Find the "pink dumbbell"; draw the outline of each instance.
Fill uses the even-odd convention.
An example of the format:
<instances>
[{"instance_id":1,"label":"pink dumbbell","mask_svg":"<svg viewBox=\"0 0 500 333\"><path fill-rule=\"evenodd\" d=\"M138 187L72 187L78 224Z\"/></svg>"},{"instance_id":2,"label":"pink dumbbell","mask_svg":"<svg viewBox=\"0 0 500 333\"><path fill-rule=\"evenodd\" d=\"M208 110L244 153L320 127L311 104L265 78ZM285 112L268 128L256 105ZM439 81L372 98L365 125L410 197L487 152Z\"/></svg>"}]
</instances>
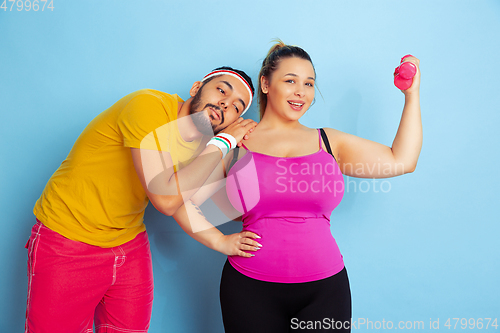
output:
<instances>
[{"instance_id":1,"label":"pink dumbbell","mask_svg":"<svg viewBox=\"0 0 500 333\"><path fill-rule=\"evenodd\" d=\"M401 64L395 69L394 76L394 82L395 86L401 90L405 90L411 87L413 82L413 78L415 75L417 70L415 65L410 62L403 62L404 59L412 55L405 55L401 60Z\"/></svg>"}]
</instances>

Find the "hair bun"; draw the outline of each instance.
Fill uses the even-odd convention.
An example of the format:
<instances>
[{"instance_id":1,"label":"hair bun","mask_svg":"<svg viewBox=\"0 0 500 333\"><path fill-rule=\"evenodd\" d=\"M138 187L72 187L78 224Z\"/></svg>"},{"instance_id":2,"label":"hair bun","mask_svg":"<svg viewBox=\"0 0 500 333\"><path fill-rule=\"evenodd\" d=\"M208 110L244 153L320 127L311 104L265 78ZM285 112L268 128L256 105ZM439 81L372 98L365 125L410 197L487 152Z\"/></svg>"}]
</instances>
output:
<instances>
[{"instance_id":1,"label":"hair bun","mask_svg":"<svg viewBox=\"0 0 500 333\"><path fill-rule=\"evenodd\" d=\"M269 51L268 55L283 47L285 47L287 46L281 39L277 38L272 40L275 44L273 45Z\"/></svg>"}]
</instances>

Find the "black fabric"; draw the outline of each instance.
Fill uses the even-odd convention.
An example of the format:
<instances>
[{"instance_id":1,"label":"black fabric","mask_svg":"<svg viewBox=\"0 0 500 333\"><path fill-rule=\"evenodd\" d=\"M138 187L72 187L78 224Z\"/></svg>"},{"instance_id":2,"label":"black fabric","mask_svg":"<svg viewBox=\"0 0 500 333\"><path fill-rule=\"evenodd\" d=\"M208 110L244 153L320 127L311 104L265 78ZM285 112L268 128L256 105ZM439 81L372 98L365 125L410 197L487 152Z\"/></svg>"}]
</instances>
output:
<instances>
[{"instance_id":1,"label":"black fabric","mask_svg":"<svg viewBox=\"0 0 500 333\"><path fill-rule=\"evenodd\" d=\"M277 283L258 280L246 276L237 271L227 260L222 273L220 288L220 299L225 333L280 333L303 332L350 332L351 312L351 296L347 273L345 268L333 276L320 280L302 283Z\"/></svg>"},{"instance_id":2,"label":"black fabric","mask_svg":"<svg viewBox=\"0 0 500 333\"><path fill-rule=\"evenodd\" d=\"M231 161L227 170L230 170L235 163L237 162L239 153L239 148L238 146L234 148L233 157Z\"/></svg>"},{"instance_id":3,"label":"black fabric","mask_svg":"<svg viewBox=\"0 0 500 333\"><path fill-rule=\"evenodd\" d=\"M331 150L331 149L328 138L323 128L320 128L320 130L321 136L324 142L327 149L327 152L333 156L336 162L338 162L337 161Z\"/></svg>"}]
</instances>

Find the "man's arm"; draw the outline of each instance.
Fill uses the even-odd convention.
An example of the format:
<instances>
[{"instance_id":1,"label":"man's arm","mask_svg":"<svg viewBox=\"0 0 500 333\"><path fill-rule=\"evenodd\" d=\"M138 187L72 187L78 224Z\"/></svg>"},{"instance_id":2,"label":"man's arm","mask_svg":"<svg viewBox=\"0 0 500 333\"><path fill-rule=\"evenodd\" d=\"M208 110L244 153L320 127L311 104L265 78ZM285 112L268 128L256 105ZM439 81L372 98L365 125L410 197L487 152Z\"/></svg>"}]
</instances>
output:
<instances>
[{"instance_id":1,"label":"man's arm","mask_svg":"<svg viewBox=\"0 0 500 333\"><path fill-rule=\"evenodd\" d=\"M131 148L132 157L136 172L149 199L155 208L163 214L170 216L184 203L183 194L186 200L193 195L198 187L202 185L213 172L219 173L221 168L221 153L219 149L213 145L209 145L194 161L184 168L175 173L173 167L173 163L169 153L165 152L135 148ZM183 192L181 189L181 183L183 188L187 190Z\"/></svg>"},{"instance_id":2,"label":"man's arm","mask_svg":"<svg viewBox=\"0 0 500 333\"><path fill-rule=\"evenodd\" d=\"M190 200L197 205L200 206L209 198L215 203L219 210L229 219L235 221L241 221L242 213L234 208L228 198L226 191L226 179L230 169L234 164L246 154L246 149L235 149L227 154L223 161L225 167L224 172L224 177L220 178L220 173L213 172L211 176L207 180L203 187L192 196ZM237 154L237 156L233 155Z\"/></svg>"},{"instance_id":3,"label":"man's arm","mask_svg":"<svg viewBox=\"0 0 500 333\"><path fill-rule=\"evenodd\" d=\"M173 214L174 218L184 231L190 236L199 242L210 248L220 252L226 255L236 255L244 257L251 257L255 255L247 251L253 252L258 251L262 245L252 239L261 237L251 231L245 231L238 233L228 235L224 235L207 220L197 205L189 200Z\"/></svg>"},{"instance_id":4,"label":"man's arm","mask_svg":"<svg viewBox=\"0 0 500 333\"><path fill-rule=\"evenodd\" d=\"M172 159L169 152L145 149L131 148L132 159L137 173L143 187L150 200L157 210L166 215L171 216L174 212L197 192L205 183L209 177L220 180L224 178L224 166L221 160L222 153L215 145L208 145L192 162L180 170L174 172ZM233 135L238 142L246 138L249 132L255 127L257 123L249 118L244 120L238 120L226 128L223 132Z\"/></svg>"}]
</instances>

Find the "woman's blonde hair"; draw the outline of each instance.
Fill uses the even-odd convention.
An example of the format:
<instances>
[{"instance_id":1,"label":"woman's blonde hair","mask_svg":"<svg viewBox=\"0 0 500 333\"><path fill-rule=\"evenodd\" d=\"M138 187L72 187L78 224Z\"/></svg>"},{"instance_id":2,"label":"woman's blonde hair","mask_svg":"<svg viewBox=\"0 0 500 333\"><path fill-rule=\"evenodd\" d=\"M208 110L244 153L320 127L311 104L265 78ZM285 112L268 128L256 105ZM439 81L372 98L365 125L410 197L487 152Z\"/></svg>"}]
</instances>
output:
<instances>
[{"instance_id":1,"label":"woman's blonde hair","mask_svg":"<svg viewBox=\"0 0 500 333\"><path fill-rule=\"evenodd\" d=\"M299 58L310 61L313 66L311 58L307 52L298 46L287 45L279 39L276 39L274 45L270 49L267 55L263 61L261 69L258 78L258 98L260 118L261 120L263 116L267 105L267 94L263 93L261 83L261 78L265 77L269 80L278 67L281 60L293 57Z\"/></svg>"}]
</instances>

